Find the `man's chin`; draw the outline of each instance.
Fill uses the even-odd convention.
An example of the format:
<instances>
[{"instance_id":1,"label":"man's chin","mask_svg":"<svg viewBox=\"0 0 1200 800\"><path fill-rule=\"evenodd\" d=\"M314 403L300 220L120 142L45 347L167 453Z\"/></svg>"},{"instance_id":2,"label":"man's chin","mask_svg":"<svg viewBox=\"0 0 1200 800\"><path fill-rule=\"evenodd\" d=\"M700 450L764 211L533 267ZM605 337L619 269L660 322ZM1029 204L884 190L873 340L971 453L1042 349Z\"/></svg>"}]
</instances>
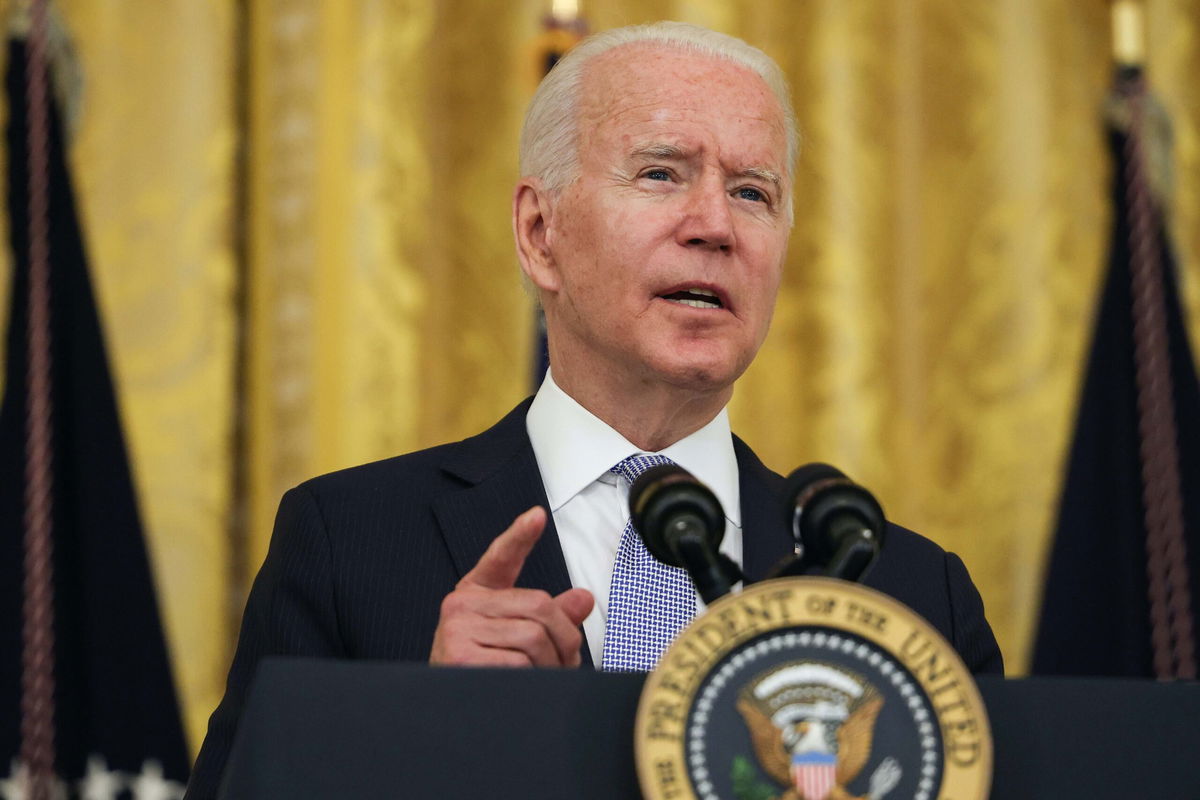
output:
<instances>
[{"instance_id":1,"label":"man's chin","mask_svg":"<svg viewBox=\"0 0 1200 800\"><path fill-rule=\"evenodd\" d=\"M703 360L694 360L674 360L652 365L653 374L663 383L678 389L701 394L712 394L730 390L733 384L745 369L726 361L709 359Z\"/></svg>"}]
</instances>

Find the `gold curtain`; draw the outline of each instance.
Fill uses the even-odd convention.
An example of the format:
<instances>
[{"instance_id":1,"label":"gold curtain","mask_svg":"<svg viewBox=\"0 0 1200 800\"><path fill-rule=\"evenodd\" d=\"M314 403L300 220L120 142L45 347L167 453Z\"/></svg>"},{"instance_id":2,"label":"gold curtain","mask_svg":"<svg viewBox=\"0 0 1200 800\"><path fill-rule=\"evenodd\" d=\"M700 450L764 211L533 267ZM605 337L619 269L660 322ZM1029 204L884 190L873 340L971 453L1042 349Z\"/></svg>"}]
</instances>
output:
<instances>
[{"instance_id":1,"label":"gold curtain","mask_svg":"<svg viewBox=\"0 0 1200 800\"><path fill-rule=\"evenodd\" d=\"M532 48L549 0L499 4L485 0L287 0L132 3L66 0L59 5L83 62L84 98L72 159L192 746L223 689L237 607L266 549L274 509L283 490L313 474L473 434L498 418L529 391L530 305L518 286L508 215L520 117L536 70ZM962 554L977 581L1013 672L1024 669L1107 243L1109 173L1099 111L1110 82L1108 4L1102 0L584 0L582 9L594 30L667 17L699 22L743 37L775 56L791 79L804 140L796 187L797 220L772 335L733 400L734 426L777 471L811 460L831 461L877 491L891 517ZM1148 0L1150 76L1175 125L1176 190L1172 221L1190 315L1200 314L1200 46L1200 0ZM246 333L241 372L235 340L237 325Z\"/></svg>"}]
</instances>

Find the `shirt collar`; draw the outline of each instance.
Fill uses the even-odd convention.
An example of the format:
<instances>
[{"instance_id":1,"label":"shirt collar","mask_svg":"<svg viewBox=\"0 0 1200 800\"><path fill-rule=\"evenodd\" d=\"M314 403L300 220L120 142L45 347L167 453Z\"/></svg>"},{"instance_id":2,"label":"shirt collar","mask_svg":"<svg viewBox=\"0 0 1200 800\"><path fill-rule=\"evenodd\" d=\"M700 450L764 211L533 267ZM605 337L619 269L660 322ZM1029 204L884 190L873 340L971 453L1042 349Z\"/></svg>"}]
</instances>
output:
<instances>
[{"instance_id":1,"label":"shirt collar","mask_svg":"<svg viewBox=\"0 0 1200 800\"><path fill-rule=\"evenodd\" d=\"M560 389L548 372L531 405L526 420L527 429L547 494L551 512L556 511L589 485L606 474L611 467L630 455L643 452ZM659 452L691 473L715 493L729 522L740 528L741 522L738 471L727 410L723 408L707 425Z\"/></svg>"}]
</instances>

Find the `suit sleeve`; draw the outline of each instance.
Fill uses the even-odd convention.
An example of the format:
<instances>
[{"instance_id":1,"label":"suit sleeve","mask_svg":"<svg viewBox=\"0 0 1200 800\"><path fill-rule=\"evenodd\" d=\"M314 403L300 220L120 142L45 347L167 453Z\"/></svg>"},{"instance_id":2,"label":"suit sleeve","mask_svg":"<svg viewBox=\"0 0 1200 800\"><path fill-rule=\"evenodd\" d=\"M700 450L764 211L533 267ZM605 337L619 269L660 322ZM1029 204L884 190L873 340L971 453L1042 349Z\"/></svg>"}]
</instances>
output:
<instances>
[{"instance_id":1,"label":"suit sleeve","mask_svg":"<svg viewBox=\"0 0 1200 800\"><path fill-rule=\"evenodd\" d=\"M216 796L250 685L261 658L276 655L342 658L346 653L340 636L332 575L331 552L326 528L314 496L304 485L288 492L281 501L267 557L254 582L245 610L234 660L228 676L225 695L212 717L185 796L186 800L207 800Z\"/></svg>"},{"instance_id":2,"label":"suit sleeve","mask_svg":"<svg viewBox=\"0 0 1200 800\"><path fill-rule=\"evenodd\" d=\"M1004 674L1003 658L995 637L985 617L982 599L972 581L964 564L956 554L947 552L945 556L945 573L951 605L952 643L969 669L974 674Z\"/></svg>"}]
</instances>

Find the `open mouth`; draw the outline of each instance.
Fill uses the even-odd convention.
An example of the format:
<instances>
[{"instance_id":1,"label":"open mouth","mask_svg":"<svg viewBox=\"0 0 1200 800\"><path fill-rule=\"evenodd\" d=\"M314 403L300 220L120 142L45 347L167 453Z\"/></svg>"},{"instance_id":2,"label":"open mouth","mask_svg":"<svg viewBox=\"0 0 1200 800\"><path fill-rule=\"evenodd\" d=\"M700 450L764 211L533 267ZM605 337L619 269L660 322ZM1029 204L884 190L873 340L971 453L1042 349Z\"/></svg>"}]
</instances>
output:
<instances>
[{"instance_id":1,"label":"open mouth","mask_svg":"<svg viewBox=\"0 0 1200 800\"><path fill-rule=\"evenodd\" d=\"M718 295L712 291L700 288L690 288L673 292L668 294L660 295L663 299L694 308L705 309L719 309L724 307Z\"/></svg>"}]
</instances>

